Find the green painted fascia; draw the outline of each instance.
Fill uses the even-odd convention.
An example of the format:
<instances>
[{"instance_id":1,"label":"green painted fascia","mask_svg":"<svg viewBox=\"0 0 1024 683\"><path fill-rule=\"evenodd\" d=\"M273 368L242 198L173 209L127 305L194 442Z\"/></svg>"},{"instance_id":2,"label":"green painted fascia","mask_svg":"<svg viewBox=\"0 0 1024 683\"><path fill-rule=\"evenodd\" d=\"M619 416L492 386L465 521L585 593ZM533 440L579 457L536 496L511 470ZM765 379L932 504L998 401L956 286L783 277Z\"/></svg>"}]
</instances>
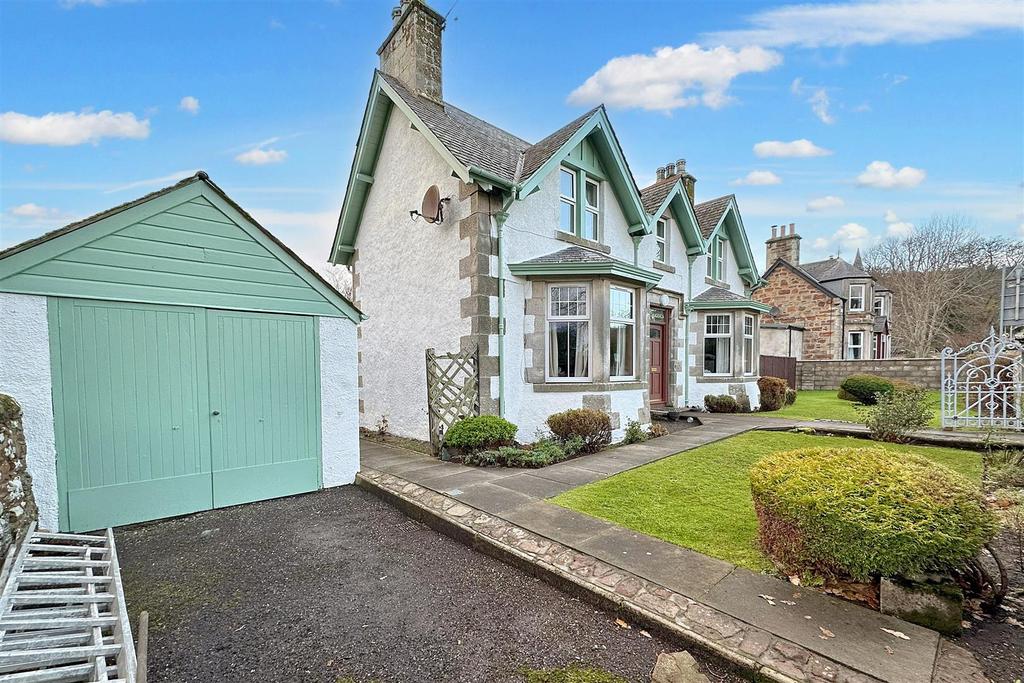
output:
<instances>
[{"instance_id":1,"label":"green painted fascia","mask_svg":"<svg viewBox=\"0 0 1024 683\"><path fill-rule=\"evenodd\" d=\"M642 283L649 289L659 283L662 278L661 274L638 266L618 261L591 263L570 262L564 263L535 263L527 262L508 265L509 271L516 275L525 276L574 276L578 275L591 276L609 276Z\"/></svg>"},{"instance_id":2,"label":"green painted fascia","mask_svg":"<svg viewBox=\"0 0 1024 683\"><path fill-rule=\"evenodd\" d=\"M618 200L629 225L629 233L634 234L650 234L651 226L649 218L643 208L640 196L605 111L601 108L584 124L539 168L528 178L520 183L517 193L517 199L523 199L537 190L544 179L561 165L568 154L593 134L593 144L605 170L609 175L608 180Z\"/></svg>"},{"instance_id":3,"label":"green painted fascia","mask_svg":"<svg viewBox=\"0 0 1024 683\"><path fill-rule=\"evenodd\" d=\"M740 266L739 271L742 277L749 285L754 286L761 280L757 270L756 265L745 228L735 199L731 199L727 207L715 228L706 241L705 255L715 239L721 232L727 232L731 243L739 245L739 249L733 248ZM732 230L727 229L727 219L731 214L736 222L736 228Z\"/></svg>"},{"instance_id":4,"label":"green painted fascia","mask_svg":"<svg viewBox=\"0 0 1024 683\"><path fill-rule=\"evenodd\" d=\"M739 309L745 309L757 311L763 313L767 313L771 311L772 307L766 304L748 299L740 301L692 301L685 304L686 311L701 310L716 310Z\"/></svg>"}]
</instances>

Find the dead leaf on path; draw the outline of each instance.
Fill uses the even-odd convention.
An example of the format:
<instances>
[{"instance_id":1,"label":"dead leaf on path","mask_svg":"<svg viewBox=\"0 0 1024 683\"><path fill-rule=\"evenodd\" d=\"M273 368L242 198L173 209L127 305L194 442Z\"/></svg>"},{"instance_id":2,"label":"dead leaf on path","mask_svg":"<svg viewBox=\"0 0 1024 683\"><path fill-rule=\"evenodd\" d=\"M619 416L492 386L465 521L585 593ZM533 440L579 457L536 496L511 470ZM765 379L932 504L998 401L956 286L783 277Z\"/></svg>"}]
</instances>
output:
<instances>
[{"instance_id":1,"label":"dead leaf on path","mask_svg":"<svg viewBox=\"0 0 1024 683\"><path fill-rule=\"evenodd\" d=\"M821 633L820 638L825 640L835 638L835 634L831 631L823 627L818 626Z\"/></svg>"},{"instance_id":2,"label":"dead leaf on path","mask_svg":"<svg viewBox=\"0 0 1024 683\"><path fill-rule=\"evenodd\" d=\"M768 605L775 606L775 598L772 596L764 594L760 594L759 597L760 597L770 604Z\"/></svg>"},{"instance_id":3,"label":"dead leaf on path","mask_svg":"<svg viewBox=\"0 0 1024 683\"><path fill-rule=\"evenodd\" d=\"M797 586L801 585L801 581L799 576L795 575L792 575L788 577L790 582L794 585L798 585Z\"/></svg>"},{"instance_id":4,"label":"dead leaf on path","mask_svg":"<svg viewBox=\"0 0 1024 683\"><path fill-rule=\"evenodd\" d=\"M967 620L962 620L961 623L961 627L965 629L969 629L973 626L971 622Z\"/></svg>"},{"instance_id":5,"label":"dead leaf on path","mask_svg":"<svg viewBox=\"0 0 1024 683\"><path fill-rule=\"evenodd\" d=\"M647 638L652 638L651 634L645 630L640 630L639 632L641 636L643 636Z\"/></svg>"},{"instance_id":6,"label":"dead leaf on path","mask_svg":"<svg viewBox=\"0 0 1024 683\"><path fill-rule=\"evenodd\" d=\"M1009 624L1015 626L1019 628L1024 628L1024 624L1018 620L1012 617L1008 617L1004 620Z\"/></svg>"},{"instance_id":7,"label":"dead leaf on path","mask_svg":"<svg viewBox=\"0 0 1024 683\"><path fill-rule=\"evenodd\" d=\"M889 646L885 646L885 651L886 649L887 654L892 655L894 654L894 650Z\"/></svg>"},{"instance_id":8,"label":"dead leaf on path","mask_svg":"<svg viewBox=\"0 0 1024 683\"><path fill-rule=\"evenodd\" d=\"M628 623L621 619L616 619L615 622L618 626L624 629L631 629L631 627Z\"/></svg>"},{"instance_id":9,"label":"dead leaf on path","mask_svg":"<svg viewBox=\"0 0 1024 683\"><path fill-rule=\"evenodd\" d=\"M806 615L803 617L807 620L811 620L812 618L812 616L810 615Z\"/></svg>"},{"instance_id":10,"label":"dead leaf on path","mask_svg":"<svg viewBox=\"0 0 1024 683\"><path fill-rule=\"evenodd\" d=\"M904 640L910 640L909 636L908 636L900 631L885 628L881 628L884 632L888 633L893 636Z\"/></svg>"},{"instance_id":11,"label":"dead leaf on path","mask_svg":"<svg viewBox=\"0 0 1024 683\"><path fill-rule=\"evenodd\" d=\"M788 605L793 606L797 604L796 602L788 600L780 600L781 603Z\"/></svg>"}]
</instances>

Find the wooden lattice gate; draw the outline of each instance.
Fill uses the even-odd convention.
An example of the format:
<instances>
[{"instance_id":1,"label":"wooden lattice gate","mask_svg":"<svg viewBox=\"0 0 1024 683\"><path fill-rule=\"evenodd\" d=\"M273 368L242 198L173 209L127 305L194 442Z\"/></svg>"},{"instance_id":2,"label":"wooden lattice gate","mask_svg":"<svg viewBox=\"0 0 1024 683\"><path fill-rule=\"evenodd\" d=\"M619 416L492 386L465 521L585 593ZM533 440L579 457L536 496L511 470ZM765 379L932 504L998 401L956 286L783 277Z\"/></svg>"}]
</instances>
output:
<instances>
[{"instance_id":1,"label":"wooden lattice gate","mask_svg":"<svg viewBox=\"0 0 1024 683\"><path fill-rule=\"evenodd\" d=\"M465 416L479 415L480 410L479 393L479 353L477 348L458 353L438 354L432 348L426 350L426 367L428 414L430 439L435 452L439 452L445 431L457 420Z\"/></svg>"}]
</instances>

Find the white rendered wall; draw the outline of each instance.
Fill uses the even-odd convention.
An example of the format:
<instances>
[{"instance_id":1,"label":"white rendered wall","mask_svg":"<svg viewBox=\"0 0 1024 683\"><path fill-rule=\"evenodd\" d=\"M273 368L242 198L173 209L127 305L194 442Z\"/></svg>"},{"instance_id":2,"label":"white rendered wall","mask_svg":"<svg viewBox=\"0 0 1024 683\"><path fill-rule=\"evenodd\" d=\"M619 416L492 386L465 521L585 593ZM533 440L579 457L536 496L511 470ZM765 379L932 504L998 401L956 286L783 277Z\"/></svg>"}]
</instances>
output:
<instances>
[{"instance_id":1,"label":"white rendered wall","mask_svg":"<svg viewBox=\"0 0 1024 683\"><path fill-rule=\"evenodd\" d=\"M355 297L368 319L362 323L360 341L363 413L359 424L372 429L384 415L393 434L425 440L429 438L426 405L425 350L433 347L440 353L460 351L460 338L471 333L471 322L460 317L461 299L470 295L470 282L459 278L459 260L469 254L469 243L459 239L459 222L469 202L459 204L459 181L451 176L451 169L420 133L410 128L408 119L395 106L391 114L355 246L359 253L355 268L358 279ZM409 211L420 208L423 194L432 185L438 185L442 196L454 198L446 206L445 222L436 225L410 220Z\"/></svg>"},{"instance_id":2,"label":"white rendered wall","mask_svg":"<svg viewBox=\"0 0 1024 683\"><path fill-rule=\"evenodd\" d=\"M548 433L545 419L552 414L573 408L582 408L583 397L596 392L534 392L532 385L524 386L517 416L508 418L519 426L517 439L525 442L534 441L538 433ZM611 406L609 412L620 414L619 428L612 431L612 442L619 441L624 437L627 420L638 420L638 410L644 408L643 390L626 390L595 393L611 396Z\"/></svg>"},{"instance_id":3,"label":"white rendered wall","mask_svg":"<svg viewBox=\"0 0 1024 683\"><path fill-rule=\"evenodd\" d=\"M52 530L58 529L58 500L55 444L51 384L50 356L46 297L4 293L0 293L0 392L11 396L21 405L27 450L27 464L39 513L39 527Z\"/></svg>"},{"instance_id":4,"label":"white rendered wall","mask_svg":"<svg viewBox=\"0 0 1024 683\"><path fill-rule=\"evenodd\" d=\"M357 344L356 325L346 318L320 317L319 321L322 460L323 486L327 487L353 483L359 467L359 432L357 370Z\"/></svg>"}]
</instances>

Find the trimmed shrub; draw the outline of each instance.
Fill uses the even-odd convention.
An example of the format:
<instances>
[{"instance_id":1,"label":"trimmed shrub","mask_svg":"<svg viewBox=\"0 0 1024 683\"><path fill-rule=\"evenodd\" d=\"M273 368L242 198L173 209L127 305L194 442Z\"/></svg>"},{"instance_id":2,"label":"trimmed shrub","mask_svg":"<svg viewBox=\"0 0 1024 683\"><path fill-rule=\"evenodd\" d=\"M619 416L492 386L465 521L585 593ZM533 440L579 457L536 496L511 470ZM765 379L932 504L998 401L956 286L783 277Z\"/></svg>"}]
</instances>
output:
<instances>
[{"instance_id":1,"label":"trimmed shrub","mask_svg":"<svg viewBox=\"0 0 1024 683\"><path fill-rule=\"evenodd\" d=\"M785 405L788 386L787 382L783 379L775 377L763 376L756 380L760 394L760 411L776 411L780 409Z\"/></svg>"},{"instance_id":2,"label":"trimmed shrub","mask_svg":"<svg viewBox=\"0 0 1024 683\"><path fill-rule=\"evenodd\" d=\"M892 452L879 448L811 448L775 453L756 463L750 472L752 493L759 524L759 543L762 551L788 574L810 573L825 577L865 580L878 576L908 576L922 572L945 571L959 567L993 537L999 528L998 518L986 508L977 487L962 476L921 456Z\"/></svg>"},{"instance_id":3,"label":"trimmed shrub","mask_svg":"<svg viewBox=\"0 0 1024 683\"><path fill-rule=\"evenodd\" d=\"M652 422L648 430L648 438L652 439L668 435L669 431L664 425L659 422Z\"/></svg>"},{"instance_id":4,"label":"trimmed shrub","mask_svg":"<svg viewBox=\"0 0 1024 683\"><path fill-rule=\"evenodd\" d=\"M1024 489L1024 450L1005 450L1003 451L992 451L986 457L986 478L990 487L995 489L1010 488Z\"/></svg>"},{"instance_id":5,"label":"trimmed shrub","mask_svg":"<svg viewBox=\"0 0 1024 683\"><path fill-rule=\"evenodd\" d=\"M797 391L793 389L787 388L786 392L785 401L785 405L788 406L792 405L796 402L797 396Z\"/></svg>"},{"instance_id":6,"label":"trimmed shrub","mask_svg":"<svg viewBox=\"0 0 1024 683\"><path fill-rule=\"evenodd\" d=\"M739 412L740 407L735 398L729 395L706 395L704 399L705 407L709 412L716 413L734 413Z\"/></svg>"},{"instance_id":7,"label":"trimmed shrub","mask_svg":"<svg viewBox=\"0 0 1024 683\"><path fill-rule=\"evenodd\" d=\"M647 440L648 436L638 421L630 419L629 418L622 443L627 444L639 443Z\"/></svg>"},{"instance_id":8,"label":"trimmed shrub","mask_svg":"<svg viewBox=\"0 0 1024 683\"><path fill-rule=\"evenodd\" d=\"M928 425L933 415L926 392L920 389L897 390L887 393L879 393L875 404L865 408L865 425L870 430L873 439L890 442L903 442L907 440L910 433L922 429Z\"/></svg>"},{"instance_id":9,"label":"trimmed shrub","mask_svg":"<svg viewBox=\"0 0 1024 683\"><path fill-rule=\"evenodd\" d=\"M856 397L851 394L844 389L840 388L838 391L837 395L840 400L849 401L853 402L857 401Z\"/></svg>"},{"instance_id":10,"label":"trimmed shrub","mask_svg":"<svg viewBox=\"0 0 1024 683\"><path fill-rule=\"evenodd\" d=\"M502 418L491 415L482 415L462 418L454 423L444 435L444 444L449 447L469 451L491 449L511 445L519 428L514 424Z\"/></svg>"},{"instance_id":11,"label":"trimmed shrub","mask_svg":"<svg viewBox=\"0 0 1024 683\"><path fill-rule=\"evenodd\" d=\"M564 444L571 442L575 439L579 440L577 453L591 453L599 450L611 442L611 424L609 415L599 410L584 408L578 408L553 414L547 418L547 424L552 433Z\"/></svg>"},{"instance_id":12,"label":"trimmed shrub","mask_svg":"<svg viewBox=\"0 0 1024 683\"><path fill-rule=\"evenodd\" d=\"M567 456L563 449L551 442L540 442L529 448L501 447L497 449L477 451L466 454L461 460L465 464L479 466L498 466L522 468L541 468L565 460Z\"/></svg>"},{"instance_id":13,"label":"trimmed shrub","mask_svg":"<svg viewBox=\"0 0 1024 683\"><path fill-rule=\"evenodd\" d=\"M886 394L892 392L894 388L893 382L886 378L868 374L857 374L847 377L841 384L840 391L852 396L857 402L867 405L872 405L876 402L878 394Z\"/></svg>"}]
</instances>

